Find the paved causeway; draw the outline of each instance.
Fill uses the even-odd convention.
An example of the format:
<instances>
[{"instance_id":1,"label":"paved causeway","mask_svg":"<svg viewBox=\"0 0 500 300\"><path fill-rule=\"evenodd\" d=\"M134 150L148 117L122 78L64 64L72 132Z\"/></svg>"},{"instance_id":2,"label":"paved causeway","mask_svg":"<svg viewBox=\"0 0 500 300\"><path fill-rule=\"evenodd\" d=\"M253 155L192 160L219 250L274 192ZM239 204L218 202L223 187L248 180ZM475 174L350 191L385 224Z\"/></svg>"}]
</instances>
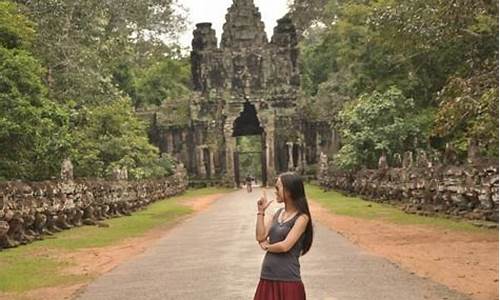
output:
<instances>
[{"instance_id":1,"label":"paved causeway","mask_svg":"<svg viewBox=\"0 0 500 300\"><path fill-rule=\"evenodd\" d=\"M99 278L88 286L78 299L101 300L113 299L120 300L130 299L187 300L252 300L259 277L260 267L264 253L255 241L256 201L262 190L256 188L253 193L249 194L242 190L226 195L215 202L207 209L186 220L170 231L153 247L147 251ZM385 259L369 254L356 246L335 232L315 222L315 239L311 251L305 256L301 258L302 274L308 300L369 300L468 299L468 298L437 284L404 271ZM274 212L278 205L274 201L268 212Z\"/></svg>"}]
</instances>

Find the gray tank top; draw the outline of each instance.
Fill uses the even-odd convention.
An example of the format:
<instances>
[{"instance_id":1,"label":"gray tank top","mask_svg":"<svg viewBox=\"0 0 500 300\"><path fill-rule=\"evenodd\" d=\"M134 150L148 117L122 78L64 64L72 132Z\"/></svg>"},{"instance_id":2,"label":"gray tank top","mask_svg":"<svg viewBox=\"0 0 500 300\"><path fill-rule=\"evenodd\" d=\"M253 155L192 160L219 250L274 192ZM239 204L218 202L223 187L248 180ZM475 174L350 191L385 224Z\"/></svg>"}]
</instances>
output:
<instances>
[{"instance_id":1,"label":"gray tank top","mask_svg":"<svg viewBox=\"0 0 500 300\"><path fill-rule=\"evenodd\" d=\"M301 281L299 258L303 247L303 241L305 236L304 232L296 243L288 252L282 253L276 253L266 252L262 265L260 278L269 280L292 281ZM278 221L278 217L283 209L284 208L280 208L273 217L273 218L269 232L269 239L270 245L284 240L295 223L296 219L300 216L297 214L291 219L281 224Z\"/></svg>"}]
</instances>

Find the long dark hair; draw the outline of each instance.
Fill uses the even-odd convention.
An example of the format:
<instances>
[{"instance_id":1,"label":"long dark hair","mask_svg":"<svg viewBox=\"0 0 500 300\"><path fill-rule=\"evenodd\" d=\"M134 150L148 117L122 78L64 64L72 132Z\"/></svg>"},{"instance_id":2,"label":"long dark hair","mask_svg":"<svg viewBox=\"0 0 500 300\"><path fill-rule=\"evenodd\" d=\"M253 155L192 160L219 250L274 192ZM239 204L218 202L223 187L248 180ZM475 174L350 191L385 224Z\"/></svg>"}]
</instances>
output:
<instances>
[{"instance_id":1,"label":"long dark hair","mask_svg":"<svg viewBox=\"0 0 500 300\"><path fill-rule=\"evenodd\" d=\"M305 192L303 181L301 177L295 173L291 172L287 172L279 175L284 191L287 191L292 199L293 203L297 209L299 213L305 214L310 218L306 227L304 241L302 250L301 255L305 255L310 249L312 244L313 238L313 231L312 220L308 204L306 197Z\"/></svg>"}]
</instances>

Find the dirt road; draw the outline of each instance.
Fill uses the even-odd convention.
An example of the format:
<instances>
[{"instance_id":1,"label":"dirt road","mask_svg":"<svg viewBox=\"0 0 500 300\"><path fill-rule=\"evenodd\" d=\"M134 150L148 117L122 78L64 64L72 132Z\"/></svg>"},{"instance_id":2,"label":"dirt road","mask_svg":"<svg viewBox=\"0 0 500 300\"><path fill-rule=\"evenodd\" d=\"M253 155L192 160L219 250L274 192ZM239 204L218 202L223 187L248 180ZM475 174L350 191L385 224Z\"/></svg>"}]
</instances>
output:
<instances>
[{"instance_id":1,"label":"dirt road","mask_svg":"<svg viewBox=\"0 0 500 300\"><path fill-rule=\"evenodd\" d=\"M243 190L225 195L209 207L178 225L147 251L99 278L91 284L79 295L78 299L156 299L209 300L218 299L225 300L252 299L259 279L260 267L264 253L254 240L256 213L255 203L261 192L260 188L255 190L250 194ZM468 298L443 286L409 273L383 258L372 255L356 246L335 232L320 224L315 222L315 239L311 251L305 256L301 258L302 276L308 299L317 300L342 300L367 299L376 300L459 299ZM278 206L274 203L269 209L269 213L273 212Z\"/></svg>"}]
</instances>

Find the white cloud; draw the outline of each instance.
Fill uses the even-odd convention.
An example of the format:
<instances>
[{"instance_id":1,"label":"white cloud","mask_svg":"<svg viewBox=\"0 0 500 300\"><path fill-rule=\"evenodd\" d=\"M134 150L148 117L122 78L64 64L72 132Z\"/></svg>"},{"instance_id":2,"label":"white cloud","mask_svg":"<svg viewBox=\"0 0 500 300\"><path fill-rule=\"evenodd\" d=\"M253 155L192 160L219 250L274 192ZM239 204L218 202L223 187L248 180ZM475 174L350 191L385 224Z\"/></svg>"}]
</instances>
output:
<instances>
[{"instance_id":1,"label":"white cloud","mask_svg":"<svg viewBox=\"0 0 500 300\"><path fill-rule=\"evenodd\" d=\"M179 3L183 6L188 9L188 20L191 24L188 24L188 30L180 36L180 42L183 47L191 47L192 33L196 23L204 22L208 22L212 23L212 28L216 30L219 43L222 32L222 28L225 21L225 17L227 10L232 4L232 0L179 0ZM254 0L255 3L262 15L262 19L265 24L268 37L270 39L273 32L273 28L277 25L276 21L287 13L288 9L287 4L287 0Z\"/></svg>"}]
</instances>

